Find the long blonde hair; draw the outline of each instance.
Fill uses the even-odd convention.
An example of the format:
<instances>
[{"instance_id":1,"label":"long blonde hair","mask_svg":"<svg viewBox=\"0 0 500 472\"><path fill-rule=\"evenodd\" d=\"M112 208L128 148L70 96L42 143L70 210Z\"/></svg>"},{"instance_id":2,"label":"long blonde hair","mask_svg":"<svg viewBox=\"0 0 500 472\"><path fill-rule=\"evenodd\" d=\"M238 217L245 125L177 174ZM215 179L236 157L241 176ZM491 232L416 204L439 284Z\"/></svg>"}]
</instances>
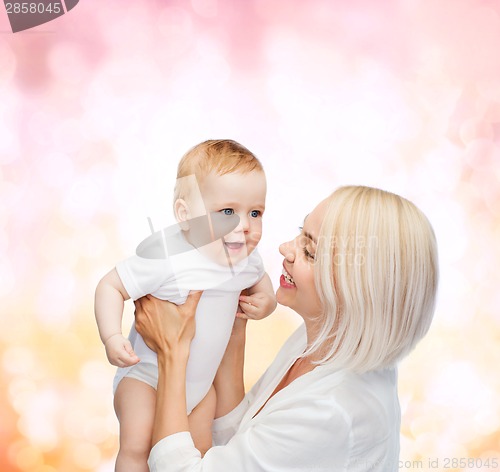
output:
<instances>
[{"instance_id":1,"label":"long blonde hair","mask_svg":"<svg viewBox=\"0 0 500 472\"><path fill-rule=\"evenodd\" d=\"M328 363L359 372L390 367L407 354L428 331L433 317L438 281L438 261L436 241L432 227L426 217L414 204L399 196L379 189L357 186L341 187L330 196L320 232L316 254L315 275L316 286L324 307L322 327L318 336L305 354L322 351L320 363Z\"/></svg>"}]
</instances>

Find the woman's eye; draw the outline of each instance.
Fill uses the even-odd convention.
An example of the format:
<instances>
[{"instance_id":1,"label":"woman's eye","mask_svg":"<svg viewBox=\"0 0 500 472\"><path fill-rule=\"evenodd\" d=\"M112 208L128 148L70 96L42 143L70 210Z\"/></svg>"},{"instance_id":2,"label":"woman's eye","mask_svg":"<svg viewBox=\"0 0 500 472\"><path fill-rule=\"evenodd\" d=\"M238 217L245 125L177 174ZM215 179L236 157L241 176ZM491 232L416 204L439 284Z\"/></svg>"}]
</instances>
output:
<instances>
[{"instance_id":1,"label":"woman's eye","mask_svg":"<svg viewBox=\"0 0 500 472\"><path fill-rule=\"evenodd\" d=\"M250 216L253 218L256 218L260 216L261 214L261 212L257 210L253 210L250 212Z\"/></svg>"},{"instance_id":2,"label":"woman's eye","mask_svg":"<svg viewBox=\"0 0 500 472\"><path fill-rule=\"evenodd\" d=\"M315 260L315 255L311 254L305 246L303 249L303 252L307 259Z\"/></svg>"},{"instance_id":3,"label":"woman's eye","mask_svg":"<svg viewBox=\"0 0 500 472\"><path fill-rule=\"evenodd\" d=\"M227 209L222 209L221 212L225 215L230 216L234 214L234 210L230 208L225 208Z\"/></svg>"}]
</instances>

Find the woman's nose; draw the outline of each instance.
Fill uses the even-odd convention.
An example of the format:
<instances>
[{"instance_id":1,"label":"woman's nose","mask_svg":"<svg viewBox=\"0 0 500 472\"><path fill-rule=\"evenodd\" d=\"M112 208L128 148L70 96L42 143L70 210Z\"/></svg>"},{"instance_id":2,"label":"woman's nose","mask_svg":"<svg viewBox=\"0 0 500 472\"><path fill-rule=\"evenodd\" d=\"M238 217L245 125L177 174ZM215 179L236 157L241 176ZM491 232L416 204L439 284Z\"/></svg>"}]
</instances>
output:
<instances>
[{"instance_id":1,"label":"woman's nose","mask_svg":"<svg viewBox=\"0 0 500 472\"><path fill-rule=\"evenodd\" d=\"M279 247L279 249L280 253L284 256L287 261L292 262L294 261L295 257L295 246L293 241L289 241L289 242L282 243Z\"/></svg>"}]
</instances>

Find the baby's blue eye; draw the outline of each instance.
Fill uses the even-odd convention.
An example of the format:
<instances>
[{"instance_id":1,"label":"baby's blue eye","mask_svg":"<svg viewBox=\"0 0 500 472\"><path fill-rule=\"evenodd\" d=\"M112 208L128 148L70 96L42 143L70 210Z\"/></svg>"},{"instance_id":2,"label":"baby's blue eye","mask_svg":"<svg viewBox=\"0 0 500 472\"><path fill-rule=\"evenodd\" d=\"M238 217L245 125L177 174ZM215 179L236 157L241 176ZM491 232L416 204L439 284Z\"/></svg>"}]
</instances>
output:
<instances>
[{"instance_id":1,"label":"baby's blue eye","mask_svg":"<svg viewBox=\"0 0 500 472\"><path fill-rule=\"evenodd\" d=\"M253 218L256 218L260 216L261 214L261 212L257 210L253 210L250 212L250 216Z\"/></svg>"},{"instance_id":2,"label":"baby's blue eye","mask_svg":"<svg viewBox=\"0 0 500 472\"><path fill-rule=\"evenodd\" d=\"M222 209L221 212L225 215L230 216L234 214L234 210L230 208L225 208L227 209Z\"/></svg>"}]
</instances>

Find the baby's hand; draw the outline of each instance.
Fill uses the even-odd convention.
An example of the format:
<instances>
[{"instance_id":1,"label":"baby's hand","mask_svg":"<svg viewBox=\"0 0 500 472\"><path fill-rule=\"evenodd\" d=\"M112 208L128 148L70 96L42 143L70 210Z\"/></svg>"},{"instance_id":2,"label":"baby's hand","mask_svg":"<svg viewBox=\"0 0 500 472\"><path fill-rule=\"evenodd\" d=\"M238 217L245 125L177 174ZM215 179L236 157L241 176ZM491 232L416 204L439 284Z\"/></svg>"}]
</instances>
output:
<instances>
[{"instance_id":1,"label":"baby's hand","mask_svg":"<svg viewBox=\"0 0 500 472\"><path fill-rule=\"evenodd\" d=\"M128 367L137 364L140 360L138 356L135 353L129 340L121 334L115 334L106 340L104 345L109 362L113 365L120 367Z\"/></svg>"},{"instance_id":2,"label":"baby's hand","mask_svg":"<svg viewBox=\"0 0 500 472\"><path fill-rule=\"evenodd\" d=\"M244 319L252 319L257 320L265 318L273 312L277 305L275 295L264 292L259 292L252 295L240 295L239 299L240 303L239 305L240 311L236 315L236 317Z\"/></svg>"}]
</instances>

